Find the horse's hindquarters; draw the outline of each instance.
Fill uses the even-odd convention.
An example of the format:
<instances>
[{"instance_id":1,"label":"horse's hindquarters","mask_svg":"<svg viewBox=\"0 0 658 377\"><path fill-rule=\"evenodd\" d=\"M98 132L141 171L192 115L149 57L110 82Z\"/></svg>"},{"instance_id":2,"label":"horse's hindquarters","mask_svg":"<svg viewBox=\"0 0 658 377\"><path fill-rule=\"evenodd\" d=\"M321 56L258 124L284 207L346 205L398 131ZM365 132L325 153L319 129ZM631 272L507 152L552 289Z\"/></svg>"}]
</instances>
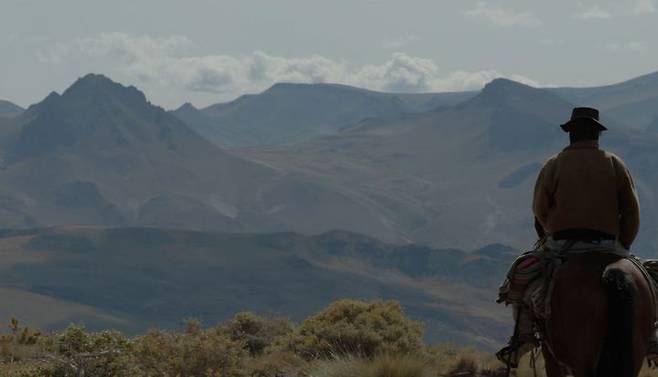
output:
<instances>
[{"instance_id":1,"label":"horse's hindquarters","mask_svg":"<svg viewBox=\"0 0 658 377\"><path fill-rule=\"evenodd\" d=\"M623 347L623 352L632 352L631 373L639 371L647 348L649 331L651 331L653 322L649 287L643 276L631 262L613 255L599 254L586 254L572 257L556 271L554 288L551 300L551 317L547 324L547 334L557 358L572 369L576 376L595 376L605 346L614 348L621 346L620 340L610 338L615 332L610 330L609 325L614 326L611 330L619 330L625 325L621 323L609 323L612 317L614 322L627 321L630 347ZM611 296L611 280L606 285L603 279L604 271L609 275L617 275L619 279L629 282L626 289L631 296L629 300L631 306L626 320L619 319L622 312L619 299L622 296ZM611 312L609 304L614 302L614 309L621 309ZM621 357L618 352L613 355ZM608 358L601 362L613 360Z\"/></svg>"}]
</instances>

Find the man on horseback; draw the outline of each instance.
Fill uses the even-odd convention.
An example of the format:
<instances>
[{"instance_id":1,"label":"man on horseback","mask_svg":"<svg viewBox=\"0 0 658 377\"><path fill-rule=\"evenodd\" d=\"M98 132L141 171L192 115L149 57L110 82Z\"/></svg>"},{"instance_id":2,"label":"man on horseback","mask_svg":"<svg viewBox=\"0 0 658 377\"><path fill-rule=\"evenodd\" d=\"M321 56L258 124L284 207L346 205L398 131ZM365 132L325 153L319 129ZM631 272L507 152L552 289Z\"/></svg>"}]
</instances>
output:
<instances>
[{"instance_id":1,"label":"man on horseback","mask_svg":"<svg viewBox=\"0 0 658 377\"><path fill-rule=\"evenodd\" d=\"M537 346L538 342L535 336L533 312L527 303L535 299L528 297L530 282L539 280L542 273L540 266L549 252L569 252L598 251L628 257L630 248L639 230L639 203L633 180L627 168L620 158L599 148L598 141L600 134L608 129L599 122L599 111L592 108L579 107L574 109L570 120L560 127L570 135L570 145L545 163L537 179L533 201L533 211L535 215L535 226L540 239L536 250L526 253L514 263L506 281L501 288L499 301L514 305L516 323L515 334L507 345L496 354L499 359L515 368L521 356ZM653 333L648 358L652 360L658 359L658 344Z\"/></svg>"}]
</instances>

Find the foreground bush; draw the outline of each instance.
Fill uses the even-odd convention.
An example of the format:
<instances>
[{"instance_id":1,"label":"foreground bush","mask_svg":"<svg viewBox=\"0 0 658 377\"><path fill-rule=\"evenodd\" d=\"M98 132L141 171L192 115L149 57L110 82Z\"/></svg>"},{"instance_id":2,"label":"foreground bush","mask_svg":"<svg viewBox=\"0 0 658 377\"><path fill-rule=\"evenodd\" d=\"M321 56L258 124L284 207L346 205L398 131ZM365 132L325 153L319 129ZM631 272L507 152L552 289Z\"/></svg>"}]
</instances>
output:
<instances>
[{"instance_id":1,"label":"foreground bush","mask_svg":"<svg viewBox=\"0 0 658 377\"><path fill-rule=\"evenodd\" d=\"M136 338L133 343L133 353L136 368L142 376L236 377L246 376L244 363L245 353L245 343L234 340L216 328L207 330L198 329L181 333L162 331L153 331L146 335Z\"/></svg>"},{"instance_id":2,"label":"foreground bush","mask_svg":"<svg viewBox=\"0 0 658 377\"><path fill-rule=\"evenodd\" d=\"M288 344L291 349L306 359L329 358L344 355L357 355L365 357L372 357L379 354L407 354L417 352L422 349L422 325L405 317L399 304L393 301L372 303L352 300L340 300L319 313L305 320L290 339Z\"/></svg>"},{"instance_id":3,"label":"foreground bush","mask_svg":"<svg viewBox=\"0 0 658 377\"><path fill-rule=\"evenodd\" d=\"M129 377L134 369L134 361L129 347L129 341L117 332L111 332L89 333L81 326L71 326L61 333L51 336L47 336L18 325L17 320L12 320L10 327L11 333L0 338L0 355L3 361L0 375L28 377L36 376L51 377L86 376L96 376Z\"/></svg>"},{"instance_id":4,"label":"foreground bush","mask_svg":"<svg viewBox=\"0 0 658 377\"><path fill-rule=\"evenodd\" d=\"M221 327L224 331L232 340L242 342L251 356L258 356L263 354L267 348L271 347L280 339L293 333L293 324L288 320L280 318L267 319L248 312L243 312L238 314Z\"/></svg>"},{"instance_id":5,"label":"foreground bush","mask_svg":"<svg viewBox=\"0 0 658 377\"><path fill-rule=\"evenodd\" d=\"M369 303L344 299L335 303L295 327L288 320L267 318L248 313L240 313L223 324L204 329L198 321L189 320L182 331L153 331L141 336L128 338L116 332L89 332L79 326L72 326L60 333L44 334L20 325L14 320L0 337L0 377L278 377L502 377L505 371L490 353L447 345L424 347L421 341L422 329L419 324L406 318L398 304L393 302ZM525 360L516 376L529 377L534 375ZM658 377L658 372L645 370L641 377ZM543 375L542 362L538 362L539 377Z\"/></svg>"}]
</instances>

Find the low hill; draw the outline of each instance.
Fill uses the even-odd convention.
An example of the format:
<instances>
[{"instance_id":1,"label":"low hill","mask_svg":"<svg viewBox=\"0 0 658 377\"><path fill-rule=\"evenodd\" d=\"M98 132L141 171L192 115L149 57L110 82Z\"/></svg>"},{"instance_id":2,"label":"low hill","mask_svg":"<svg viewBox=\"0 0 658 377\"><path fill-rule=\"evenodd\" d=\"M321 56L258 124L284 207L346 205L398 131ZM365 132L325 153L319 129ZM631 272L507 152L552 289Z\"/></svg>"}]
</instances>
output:
<instances>
[{"instance_id":1,"label":"low hill","mask_svg":"<svg viewBox=\"0 0 658 377\"><path fill-rule=\"evenodd\" d=\"M267 315L284 315L298 321L339 298L398 299L410 317L426 323L426 336L430 342L448 341L490 348L503 341L509 330L508 310L494 304L495 290L509 263L517 253L511 249L497 245L469 253L458 250L443 250L417 246L395 246L353 233L333 232L311 237L288 233L261 235L193 232L138 228L103 229L95 228L50 228L30 230L5 230L0 237L0 290L7 293L0 316L20 316L29 323L47 329L60 328L71 321L83 321L92 329L115 328L134 333L154 327L175 328L183 318L195 317L210 325L245 310Z\"/></svg>"}]
</instances>

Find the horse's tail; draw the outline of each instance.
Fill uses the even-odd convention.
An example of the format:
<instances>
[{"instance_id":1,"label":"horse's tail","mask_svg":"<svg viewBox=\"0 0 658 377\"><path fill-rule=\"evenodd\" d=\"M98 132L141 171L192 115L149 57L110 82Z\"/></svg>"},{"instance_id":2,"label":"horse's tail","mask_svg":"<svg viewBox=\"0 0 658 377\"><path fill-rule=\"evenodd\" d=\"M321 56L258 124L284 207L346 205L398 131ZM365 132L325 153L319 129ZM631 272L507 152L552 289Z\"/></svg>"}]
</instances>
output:
<instances>
[{"instance_id":1,"label":"horse's tail","mask_svg":"<svg viewBox=\"0 0 658 377\"><path fill-rule=\"evenodd\" d=\"M607 310L608 314L607 330L602 351L600 355L596 373L596 377L630 377L634 376L633 353L633 291L632 284L625 272L616 268L609 268L604 271L602 278L603 286L606 292L608 304Z\"/></svg>"}]
</instances>

